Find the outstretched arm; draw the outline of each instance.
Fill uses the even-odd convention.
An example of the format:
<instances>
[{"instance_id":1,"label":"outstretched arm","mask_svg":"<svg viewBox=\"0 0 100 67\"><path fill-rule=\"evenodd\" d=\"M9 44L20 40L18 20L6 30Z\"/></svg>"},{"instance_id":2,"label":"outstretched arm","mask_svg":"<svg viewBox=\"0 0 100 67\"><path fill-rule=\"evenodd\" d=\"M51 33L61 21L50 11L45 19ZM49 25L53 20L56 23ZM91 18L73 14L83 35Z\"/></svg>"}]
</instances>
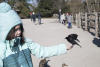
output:
<instances>
[{"instance_id":1,"label":"outstretched arm","mask_svg":"<svg viewBox=\"0 0 100 67\"><path fill-rule=\"evenodd\" d=\"M38 57L45 57L43 58L48 57L60 55L66 53L67 53L66 46L65 44L61 44L52 46L44 46L40 45L37 43L33 43L30 45L30 49L32 53L32 54Z\"/></svg>"},{"instance_id":2,"label":"outstretched arm","mask_svg":"<svg viewBox=\"0 0 100 67\"><path fill-rule=\"evenodd\" d=\"M30 41L28 41L27 44L29 48L30 49L32 54L38 57L45 57L43 58L48 57L55 56L67 53L67 50L70 50L72 47L72 45L61 44L52 46L43 46L37 43Z\"/></svg>"}]
</instances>

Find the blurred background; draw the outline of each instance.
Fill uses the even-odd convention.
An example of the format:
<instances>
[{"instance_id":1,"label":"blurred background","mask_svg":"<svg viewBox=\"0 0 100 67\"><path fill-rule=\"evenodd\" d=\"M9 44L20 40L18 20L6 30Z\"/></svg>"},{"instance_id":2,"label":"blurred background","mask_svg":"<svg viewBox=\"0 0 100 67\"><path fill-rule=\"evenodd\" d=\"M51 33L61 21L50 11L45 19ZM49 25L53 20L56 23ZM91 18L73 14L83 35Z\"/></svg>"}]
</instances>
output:
<instances>
[{"instance_id":1,"label":"blurred background","mask_svg":"<svg viewBox=\"0 0 100 67\"><path fill-rule=\"evenodd\" d=\"M69 12L73 15L80 12L95 12L93 11L99 12L100 10L100 0L0 0L0 2L4 1L9 3L12 7L15 11L16 10L21 17L22 18L29 18L30 16L30 14L29 13L34 11L36 13L40 12L42 17L53 17L54 15L58 15L59 9L63 10L62 11L62 13L66 13Z\"/></svg>"}]
</instances>

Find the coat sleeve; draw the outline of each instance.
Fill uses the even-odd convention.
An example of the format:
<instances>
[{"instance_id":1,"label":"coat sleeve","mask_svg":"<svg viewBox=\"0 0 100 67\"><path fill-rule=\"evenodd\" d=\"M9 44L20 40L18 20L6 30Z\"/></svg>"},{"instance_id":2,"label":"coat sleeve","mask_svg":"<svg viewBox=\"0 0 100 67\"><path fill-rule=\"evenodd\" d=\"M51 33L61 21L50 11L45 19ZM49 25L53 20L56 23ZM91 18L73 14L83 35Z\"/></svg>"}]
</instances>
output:
<instances>
[{"instance_id":1,"label":"coat sleeve","mask_svg":"<svg viewBox=\"0 0 100 67\"><path fill-rule=\"evenodd\" d=\"M6 48L4 43L0 43L0 67L3 67L3 63L4 53Z\"/></svg>"},{"instance_id":2,"label":"coat sleeve","mask_svg":"<svg viewBox=\"0 0 100 67\"><path fill-rule=\"evenodd\" d=\"M49 47L40 45L37 43L35 43L31 41L29 41L27 42L29 49L30 49L32 54L40 58L40 57L43 58L48 57L55 56L63 54L67 52L66 47L66 45L65 44L61 44L53 46L47 46Z\"/></svg>"},{"instance_id":3,"label":"coat sleeve","mask_svg":"<svg viewBox=\"0 0 100 67\"><path fill-rule=\"evenodd\" d=\"M1 57L0 60L0 67L3 67L3 62Z\"/></svg>"}]
</instances>

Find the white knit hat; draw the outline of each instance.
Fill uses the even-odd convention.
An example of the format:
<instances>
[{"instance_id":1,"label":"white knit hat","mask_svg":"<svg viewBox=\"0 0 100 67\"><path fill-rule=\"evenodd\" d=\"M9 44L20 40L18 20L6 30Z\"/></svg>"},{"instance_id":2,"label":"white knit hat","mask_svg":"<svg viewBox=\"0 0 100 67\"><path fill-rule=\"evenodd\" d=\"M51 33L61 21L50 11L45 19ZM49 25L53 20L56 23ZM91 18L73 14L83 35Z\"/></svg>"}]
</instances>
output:
<instances>
[{"instance_id":1,"label":"white knit hat","mask_svg":"<svg viewBox=\"0 0 100 67\"><path fill-rule=\"evenodd\" d=\"M21 20L17 13L13 10L12 10L10 5L5 2L1 2L3 3L0 3L0 42L4 42L10 30L15 26L19 24L21 24Z\"/></svg>"}]
</instances>

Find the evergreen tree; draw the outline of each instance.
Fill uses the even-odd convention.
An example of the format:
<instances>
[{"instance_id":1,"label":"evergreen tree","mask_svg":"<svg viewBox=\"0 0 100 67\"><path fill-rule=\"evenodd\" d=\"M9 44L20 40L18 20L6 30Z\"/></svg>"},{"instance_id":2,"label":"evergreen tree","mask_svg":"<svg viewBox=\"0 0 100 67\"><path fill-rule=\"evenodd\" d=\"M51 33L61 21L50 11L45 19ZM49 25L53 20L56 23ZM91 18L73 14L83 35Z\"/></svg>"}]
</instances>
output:
<instances>
[{"instance_id":1,"label":"evergreen tree","mask_svg":"<svg viewBox=\"0 0 100 67\"><path fill-rule=\"evenodd\" d=\"M29 13L31 10L30 11L29 6L33 6L29 4L25 1L27 0L8 0L8 2L15 11L17 11L21 18L28 18L29 17Z\"/></svg>"},{"instance_id":2,"label":"evergreen tree","mask_svg":"<svg viewBox=\"0 0 100 67\"><path fill-rule=\"evenodd\" d=\"M36 12L40 11L41 12L41 16L44 17L51 17L53 14L53 0L40 0L38 7L35 9L35 13Z\"/></svg>"},{"instance_id":3,"label":"evergreen tree","mask_svg":"<svg viewBox=\"0 0 100 67\"><path fill-rule=\"evenodd\" d=\"M67 6L65 0L40 0L38 6L35 10L35 12L36 12L40 11L43 18L44 17L52 17L54 15L52 14L57 14L59 12L59 8L60 10L61 8L63 13L69 11L70 11L68 7L68 4Z\"/></svg>"}]
</instances>

